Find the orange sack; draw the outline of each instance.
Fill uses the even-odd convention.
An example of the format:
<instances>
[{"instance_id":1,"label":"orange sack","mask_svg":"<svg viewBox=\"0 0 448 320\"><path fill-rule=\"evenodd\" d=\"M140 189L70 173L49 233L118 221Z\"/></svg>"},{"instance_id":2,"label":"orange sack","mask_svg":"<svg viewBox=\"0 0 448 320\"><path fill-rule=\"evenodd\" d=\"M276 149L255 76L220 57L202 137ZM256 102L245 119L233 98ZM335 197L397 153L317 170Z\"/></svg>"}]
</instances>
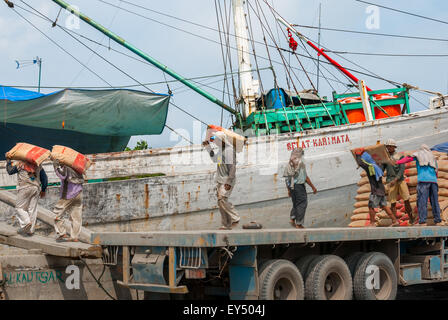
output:
<instances>
[{"instance_id":1,"label":"orange sack","mask_svg":"<svg viewBox=\"0 0 448 320\"><path fill-rule=\"evenodd\" d=\"M25 161L32 164L36 166L40 166L50 155L50 151L46 149L33 145L26 143L17 143L16 146L6 153L6 158L13 160L18 160Z\"/></svg>"},{"instance_id":2,"label":"orange sack","mask_svg":"<svg viewBox=\"0 0 448 320\"><path fill-rule=\"evenodd\" d=\"M54 145L50 156L53 161L56 160L62 164L70 167L79 173L84 174L91 164L91 160L82 154L70 148L64 146Z\"/></svg>"}]
</instances>

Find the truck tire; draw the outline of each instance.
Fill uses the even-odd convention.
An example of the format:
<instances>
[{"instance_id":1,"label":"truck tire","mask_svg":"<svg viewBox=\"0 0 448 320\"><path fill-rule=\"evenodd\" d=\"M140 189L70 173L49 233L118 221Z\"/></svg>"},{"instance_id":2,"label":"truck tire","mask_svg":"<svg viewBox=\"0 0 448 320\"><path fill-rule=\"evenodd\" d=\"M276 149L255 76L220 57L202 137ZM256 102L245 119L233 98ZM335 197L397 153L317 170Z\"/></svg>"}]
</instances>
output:
<instances>
[{"instance_id":1,"label":"truck tire","mask_svg":"<svg viewBox=\"0 0 448 320\"><path fill-rule=\"evenodd\" d=\"M398 286L397 275L393 263L385 254L378 252L371 252L363 255L358 262L353 280L354 284L354 295L356 300L395 300L397 293L397 284ZM368 290L367 282L371 276L373 271L368 273L368 266L377 266L379 269L379 289L372 288Z\"/></svg>"},{"instance_id":2,"label":"truck tire","mask_svg":"<svg viewBox=\"0 0 448 320\"><path fill-rule=\"evenodd\" d=\"M268 262L263 264L263 269L259 274L259 300L304 300L304 288L303 279L297 267L291 261L280 259L276 260L271 260Z\"/></svg>"},{"instance_id":3,"label":"truck tire","mask_svg":"<svg viewBox=\"0 0 448 320\"><path fill-rule=\"evenodd\" d=\"M319 255L307 255L298 259L295 263L296 266L300 272L303 278L306 279L309 273L309 270L312 263L315 259L319 257Z\"/></svg>"},{"instance_id":4,"label":"truck tire","mask_svg":"<svg viewBox=\"0 0 448 320\"><path fill-rule=\"evenodd\" d=\"M353 295L352 278L349 268L343 259L334 255L324 255L313 261L311 268L305 282L305 298L309 300L351 300Z\"/></svg>"},{"instance_id":5,"label":"truck tire","mask_svg":"<svg viewBox=\"0 0 448 320\"><path fill-rule=\"evenodd\" d=\"M356 267L360 259L365 253L363 252L354 252L345 257L344 259L349 269L352 276L353 279L356 270Z\"/></svg>"}]
</instances>

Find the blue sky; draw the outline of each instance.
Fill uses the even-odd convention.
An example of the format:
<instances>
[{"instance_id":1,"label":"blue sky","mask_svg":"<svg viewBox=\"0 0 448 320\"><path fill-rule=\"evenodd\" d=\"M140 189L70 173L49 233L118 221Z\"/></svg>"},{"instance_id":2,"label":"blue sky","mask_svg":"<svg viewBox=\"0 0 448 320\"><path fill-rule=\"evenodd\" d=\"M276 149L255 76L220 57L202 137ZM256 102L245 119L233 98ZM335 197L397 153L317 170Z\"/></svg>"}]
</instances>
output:
<instances>
[{"instance_id":1,"label":"blue sky","mask_svg":"<svg viewBox=\"0 0 448 320\"><path fill-rule=\"evenodd\" d=\"M189 32L189 34L128 13L96 0L72 0L71 4L78 6L81 11L187 78L223 73L223 66L220 45L197 37L199 35L219 42L219 36L216 32L130 6L118 0L104 0L113 4L139 13L149 18ZM6 85L37 85L38 72L35 66L16 70L15 60L29 60L36 56L43 57L42 86L107 86L106 84L53 44L1 2L0 7L0 83ZM292 23L317 26L318 20L318 5L322 4L322 27L448 39L448 25L381 9L379 11L379 29L368 30L366 24L369 14L365 12L368 5L351 0L274 0L273 4L278 12ZM426 58L404 57L343 56L389 80L409 83L425 89L448 93L448 57ZM327 31L322 31L322 45L336 51L412 54L448 54L448 42L425 41L360 35ZM50 24L18 8L16 9L58 43L114 86L133 85L137 83L103 61L58 28L52 28ZM180 1L154 1L132 0L137 4L213 28L217 27L214 1L208 0ZM206 123L220 124L222 109L178 83L171 83L174 102ZM165 81L162 72L152 67L122 56L97 45L85 42L103 57L112 62L143 83ZM393 1L371 0L373 2L442 20L448 20L448 2L431 0L397 0ZM200 127L187 115L170 106L167 124L197 143L201 141ZM58 15L59 7L50 0L24 0L30 5L53 19ZM181 139L166 129L161 136L146 137L150 145L154 147L178 144ZM107 45L110 40L81 21L80 29L74 31ZM354 73L363 80L373 89L390 88L388 83ZM272 76L267 69L261 72L263 87L268 88L273 86ZM286 81L282 65L274 65L280 86L286 87ZM204 88L221 99L223 83L219 81L210 85L215 89ZM320 93L324 96L331 96L332 88L321 78ZM262 41L259 24L252 13L255 40ZM312 60L300 58L306 69L316 74L316 66ZM317 39L317 33L314 29L297 28L312 40ZM429 96L415 92L411 95L427 106ZM348 83L337 70L329 66L325 66L338 80ZM153 91L167 93L166 84L149 86ZM276 37L277 30L268 9L263 7ZM343 65L355 69L359 68L334 55L329 54ZM420 110L424 107L417 100L411 99L412 110ZM267 54L263 46L256 45L257 54L266 58ZM344 92L347 88L336 82L330 82L338 92ZM306 87L310 87L304 74L298 72L300 81ZM70 17L63 11L58 20L62 25ZM229 113L223 112L223 126L229 125ZM287 48L286 39L275 37L281 47ZM285 55L294 67L299 66L295 58ZM266 60L258 59L259 66L263 68L269 66ZM274 61L282 60L274 50L270 50ZM111 48L127 52L115 43L111 43ZM232 50L234 70L236 67L236 52ZM22 1L12 0L18 5L27 8ZM132 147L141 137L137 137L131 140ZM298 53L307 53L299 46ZM43 92L50 92L56 89L42 89ZM216 81L220 78L214 78L205 81ZM297 81L296 86L301 90L301 85ZM314 82L317 76L311 75Z\"/></svg>"}]
</instances>

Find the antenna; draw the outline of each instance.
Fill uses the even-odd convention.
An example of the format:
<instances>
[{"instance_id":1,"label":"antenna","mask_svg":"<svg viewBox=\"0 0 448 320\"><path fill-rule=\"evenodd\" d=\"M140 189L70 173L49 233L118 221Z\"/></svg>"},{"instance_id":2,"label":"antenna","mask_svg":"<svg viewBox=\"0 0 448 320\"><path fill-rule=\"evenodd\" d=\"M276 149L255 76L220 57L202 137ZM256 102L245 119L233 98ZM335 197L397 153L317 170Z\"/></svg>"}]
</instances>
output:
<instances>
[{"instance_id":1,"label":"antenna","mask_svg":"<svg viewBox=\"0 0 448 320\"><path fill-rule=\"evenodd\" d=\"M24 68L30 66L35 65L37 64L39 68L38 85L38 91L40 94L41 77L41 73L42 59L37 56L37 57L31 60L15 60L16 64L17 64L16 69Z\"/></svg>"}]
</instances>

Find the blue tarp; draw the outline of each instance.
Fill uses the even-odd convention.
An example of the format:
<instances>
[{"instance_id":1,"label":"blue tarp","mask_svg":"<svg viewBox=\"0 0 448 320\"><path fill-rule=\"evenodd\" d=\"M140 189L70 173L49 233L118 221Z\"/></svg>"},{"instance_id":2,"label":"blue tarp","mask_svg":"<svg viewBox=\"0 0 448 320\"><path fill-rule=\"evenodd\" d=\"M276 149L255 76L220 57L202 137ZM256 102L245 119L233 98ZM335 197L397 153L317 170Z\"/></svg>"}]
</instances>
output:
<instances>
[{"instance_id":1,"label":"blue tarp","mask_svg":"<svg viewBox=\"0 0 448 320\"><path fill-rule=\"evenodd\" d=\"M448 142L440 144L434 146L434 147L431 148L431 150L436 151L448 153Z\"/></svg>"},{"instance_id":2,"label":"blue tarp","mask_svg":"<svg viewBox=\"0 0 448 320\"><path fill-rule=\"evenodd\" d=\"M17 101L21 101L33 99L41 97L45 95L45 94L35 92L31 91L25 90L9 87L5 87L1 86L0 89L0 100Z\"/></svg>"}]
</instances>

